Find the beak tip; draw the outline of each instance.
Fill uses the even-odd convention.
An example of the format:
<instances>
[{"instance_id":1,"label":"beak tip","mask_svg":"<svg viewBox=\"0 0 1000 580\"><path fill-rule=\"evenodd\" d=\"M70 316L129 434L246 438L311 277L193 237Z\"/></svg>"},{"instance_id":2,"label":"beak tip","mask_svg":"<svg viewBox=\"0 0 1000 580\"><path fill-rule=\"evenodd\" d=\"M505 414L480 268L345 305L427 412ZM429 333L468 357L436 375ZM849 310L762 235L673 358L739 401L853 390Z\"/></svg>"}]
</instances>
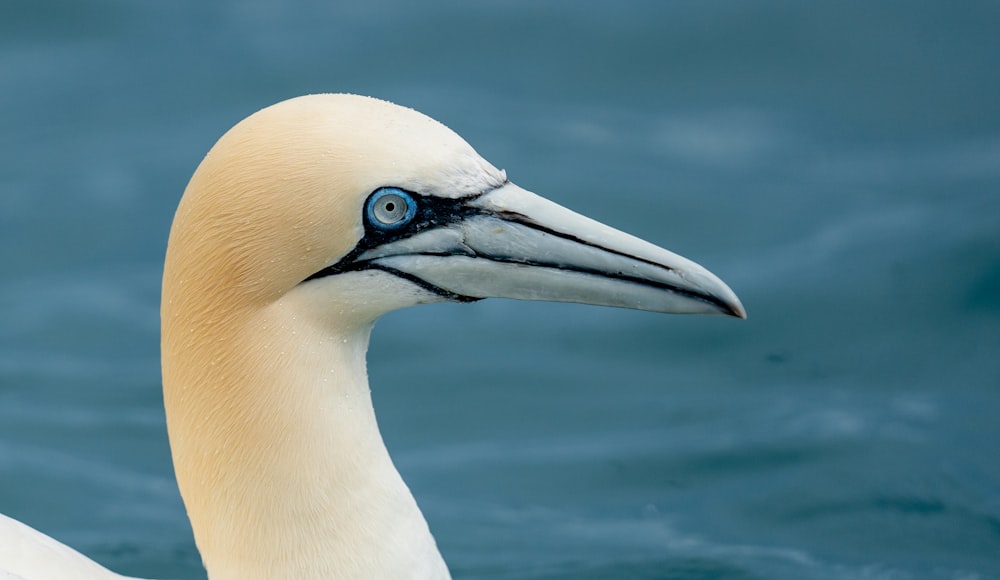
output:
<instances>
[{"instance_id":1,"label":"beak tip","mask_svg":"<svg viewBox=\"0 0 1000 580\"><path fill-rule=\"evenodd\" d=\"M745 320L747 317L747 312L742 302L731 289L727 288L726 294L719 302L721 313L726 315Z\"/></svg>"},{"instance_id":2,"label":"beak tip","mask_svg":"<svg viewBox=\"0 0 1000 580\"><path fill-rule=\"evenodd\" d=\"M704 312L719 315L741 319L747 319L747 312L739 299L734 296L726 299L718 299L711 301L715 311L710 311Z\"/></svg>"},{"instance_id":3,"label":"beak tip","mask_svg":"<svg viewBox=\"0 0 1000 580\"><path fill-rule=\"evenodd\" d=\"M730 316L741 319L747 319L747 312L742 302L732 289L717 277L709 273L710 279L713 283L707 294L712 297L712 302L717 309L719 314Z\"/></svg>"},{"instance_id":4,"label":"beak tip","mask_svg":"<svg viewBox=\"0 0 1000 580\"><path fill-rule=\"evenodd\" d=\"M688 274L688 278L692 281L696 281L697 292L702 294L704 298L714 306L716 313L741 319L747 319L746 309L737 295L728 285L715 275L697 264L693 264L692 269L697 269L699 276Z\"/></svg>"}]
</instances>

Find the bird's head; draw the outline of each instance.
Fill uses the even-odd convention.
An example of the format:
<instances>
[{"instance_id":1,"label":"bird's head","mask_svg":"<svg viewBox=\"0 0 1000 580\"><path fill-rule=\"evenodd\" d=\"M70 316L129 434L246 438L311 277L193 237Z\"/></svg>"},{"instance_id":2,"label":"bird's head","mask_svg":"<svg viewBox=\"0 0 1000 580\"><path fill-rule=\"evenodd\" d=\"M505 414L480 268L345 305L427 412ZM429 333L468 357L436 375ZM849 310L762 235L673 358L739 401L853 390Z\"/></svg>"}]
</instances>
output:
<instances>
[{"instance_id":1,"label":"bird's head","mask_svg":"<svg viewBox=\"0 0 1000 580\"><path fill-rule=\"evenodd\" d=\"M198 292L200 309L261 307L294 293L306 293L329 310L348 311L360 322L369 321L390 310L433 301L466 302L491 297L588 303L662 312L746 315L738 298L720 279L694 262L575 213L517 186L447 127L415 111L376 99L350 95L316 95L287 100L248 117L223 136L207 155L190 182L175 218L166 265L164 309L183 310L184 294Z\"/></svg>"}]
</instances>

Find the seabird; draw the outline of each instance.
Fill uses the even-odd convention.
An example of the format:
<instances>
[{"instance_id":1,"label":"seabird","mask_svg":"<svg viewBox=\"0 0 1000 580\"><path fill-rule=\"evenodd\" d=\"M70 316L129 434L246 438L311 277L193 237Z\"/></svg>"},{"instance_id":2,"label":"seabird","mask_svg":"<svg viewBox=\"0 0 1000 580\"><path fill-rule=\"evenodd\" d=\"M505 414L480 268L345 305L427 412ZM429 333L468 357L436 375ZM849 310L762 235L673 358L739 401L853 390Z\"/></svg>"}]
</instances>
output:
<instances>
[{"instance_id":1,"label":"seabird","mask_svg":"<svg viewBox=\"0 0 1000 580\"><path fill-rule=\"evenodd\" d=\"M449 573L422 514L384 446L372 406L365 361L370 332L377 317L395 309L431 302L471 302L490 297L587 303L661 312L716 314L745 317L743 306L727 284L694 262L578 214L516 186L449 128L411 109L368 97L330 93L291 99L259 111L233 127L211 149L194 174L176 211L165 261L161 304L163 389L170 443L178 484L210 580L449 578ZM0 515L0 578L89 580L123 578L26 525Z\"/></svg>"}]
</instances>

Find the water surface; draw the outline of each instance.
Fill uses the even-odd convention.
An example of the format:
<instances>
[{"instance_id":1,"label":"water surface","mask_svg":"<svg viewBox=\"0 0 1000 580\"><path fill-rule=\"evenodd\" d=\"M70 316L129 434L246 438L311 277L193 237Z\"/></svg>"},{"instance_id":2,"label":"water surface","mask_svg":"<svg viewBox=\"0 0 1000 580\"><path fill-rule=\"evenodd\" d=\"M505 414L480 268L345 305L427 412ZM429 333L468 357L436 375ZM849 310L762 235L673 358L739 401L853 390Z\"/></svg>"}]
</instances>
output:
<instances>
[{"instance_id":1,"label":"water surface","mask_svg":"<svg viewBox=\"0 0 1000 580\"><path fill-rule=\"evenodd\" d=\"M383 433L457 578L805 578L993 578L1000 577L1000 104L1000 8L995 2L640 2L372 2L352 7L326 2L219 1L145 4L106 0L45 3L7 0L0 16L0 509L78 548L119 572L149 577L204 578L171 471L159 389L158 304L160 267L172 212L192 170L217 137L240 118L279 99L318 91L359 91L413 106L451 126L522 186L689 256L728 280L751 312L749 321L664 316L584 306L490 301L469 306L437 305L390 314L376 326L370 357L371 378Z\"/></svg>"}]
</instances>

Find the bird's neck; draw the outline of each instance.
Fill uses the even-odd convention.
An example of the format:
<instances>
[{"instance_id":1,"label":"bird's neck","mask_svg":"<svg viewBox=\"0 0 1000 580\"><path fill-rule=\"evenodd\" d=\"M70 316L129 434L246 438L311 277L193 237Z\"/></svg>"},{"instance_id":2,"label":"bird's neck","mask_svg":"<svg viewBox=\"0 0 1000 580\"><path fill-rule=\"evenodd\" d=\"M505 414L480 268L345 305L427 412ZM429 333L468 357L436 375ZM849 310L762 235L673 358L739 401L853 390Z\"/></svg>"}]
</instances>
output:
<instances>
[{"instance_id":1,"label":"bird's neck","mask_svg":"<svg viewBox=\"0 0 1000 580\"><path fill-rule=\"evenodd\" d=\"M163 343L164 395L176 474L198 546L211 580L366 578L444 578L449 575L419 508L388 455L375 419L364 363L371 323L339 330L336 324L314 321L291 300L270 305L233 323L215 324L210 320L164 319Z\"/></svg>"}]
</instances>

